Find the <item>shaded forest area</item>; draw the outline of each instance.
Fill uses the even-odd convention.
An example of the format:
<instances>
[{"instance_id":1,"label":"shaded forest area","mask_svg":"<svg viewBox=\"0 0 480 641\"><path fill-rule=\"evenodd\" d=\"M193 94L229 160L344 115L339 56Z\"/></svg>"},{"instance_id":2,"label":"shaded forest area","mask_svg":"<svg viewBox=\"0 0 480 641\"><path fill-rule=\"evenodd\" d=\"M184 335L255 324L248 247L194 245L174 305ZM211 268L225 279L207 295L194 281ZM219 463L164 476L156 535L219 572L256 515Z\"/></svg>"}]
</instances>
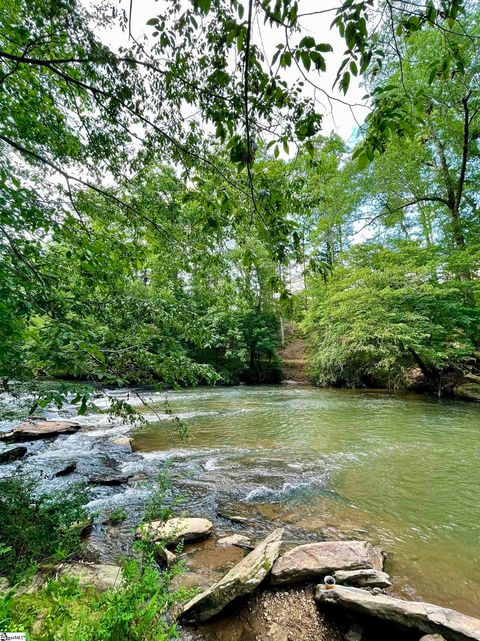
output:
<instances>
[{"instance_id":1,"label":"shaded forest area","mask_svg":"<svg viewBox=\"0 0 480 641\"><path fill-rule=\"evenodd\" d=\"M87 8L74 0L5 0L0 11L0 154L1 239L0 244L0 375L7 390L19 382L53 378L91 380L110 385L225 383L279 381L282 373L277 351L285 322L296 327L309 343L308 375L317 385L414 387L449 395L464 377L479 374L480 144L480 10L477 2L347 2L324 14L345 40L344 59L331 61L331 45L305 33L300 4L292 0L240 3L235 0L171 2L163 14L151 17L146 38L113 52L95 34L112 25L129 33L129 14L106 2ZM337 83L348 101L349 84L361 76L370 112L356 130L354 145L323 131L318 102L304 87L321 83L326 64L338 67ZM257 28L279 37L271 57L261 48ZM284 80L292 69L299 73L297 82ZM82 391L76 400L85 408L87 400Z\"/></svg>"}]
</instances>

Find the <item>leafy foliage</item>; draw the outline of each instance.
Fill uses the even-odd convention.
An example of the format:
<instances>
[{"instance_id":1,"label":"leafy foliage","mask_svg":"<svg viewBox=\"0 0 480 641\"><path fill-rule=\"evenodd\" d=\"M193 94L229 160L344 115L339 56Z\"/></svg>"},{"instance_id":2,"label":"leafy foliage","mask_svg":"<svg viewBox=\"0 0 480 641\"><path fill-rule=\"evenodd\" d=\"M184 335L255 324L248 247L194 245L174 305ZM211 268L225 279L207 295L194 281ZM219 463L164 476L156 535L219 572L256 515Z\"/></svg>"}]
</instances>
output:
<instances>
[{"instance_id":1,"label":"leafy foliage","mask_svg":"<svg viewBox=\"0 0 480 641\"><path fill-rule=\"evenodd\" d=\"M436 380L441 372L461 365L474 364L478 354L476 340L480 317L478 310L467 305L468 283L441 275L442 256L433 248L423 248L417 243L402 241L386 247L371 244L353 249L325 285L322 279L314 285L315 303L308 311L305 323L314 338L313 353L310 364L312 378L320 385L360 385L364 384L402 386L406 370L413 365L421 370L427 379Z\"/></svg>"},{"instance_id":2,"label":"leafy foliage","mask_svg":"<svg viewBox=\"0 0 480 641\"><path fill-rule=\"evenodd\" d=\"M123 585L100 592L93 587L81 587L77 579L66 576L50 581L37 591L16 596L13 591L0 597L0 624L2 628L29 632L32 641L45 641L61 637L67 641L109 641L124 639L128 641L167 641L178 638L175 624L168 622L166 614L176 602L188 600L192 591L170 589L171 580L180 570L177 566L166 572L159 572L150 556L146 555L140 560L131 559L123 564Z\"/></svg>"},{"instance_id":3,"label":"leafy foliage","mask_svg":"<svg viewBox=\"0 0 480 641\"><path fill-rule=\"evenodd\" d=\"M319 303L318 282L328 283L365 226L381 237L375 241L407 240L442 250L437 269L445 280L459 281L470 308L475 308L478 265L478 199L475 193L478 170L478 10L457 0L432 0L420 5L393 0L378 6L370 0L346 1L337 8L314 11L327 14L347 45L337 69L336 84L346 95L355 77L362 76L371 108L350 161L348 146L336 137L319 138L323 114L318 111L317 91L331 99L327 89L316 84L332 58L332 45L306 30L310 14L298 0L208 0L174 1L148 20L146 37L139 41L132 32L132 16L97 1L87 7L75 0L6 0L0 10L0 153L3 159L0 174L0 321L6 330L0 341L0 375L4 381L57 377L88 380L119 386L151 383L162 386L279 380L275 351L280 320L292 310L287 274L293 266ZM97 35L111 26L125 31L125 44L113 52ZM81 413L88 410L90 397L82 392L76 399ZM264 50L261 36L267 32L276 42L272 51ZM38 403L63 402L61 394L49 392ZM280 159L297 147L296 159ZM311 99L305 90L306 83L315 91ZM127 416L127 407L113 409Z\"/></svg>"},{"instance_id":4,"label":"leafy foliage","mask_svg":"<svg viewBox=\"0 0 480 641\"><path fill-rule=\"evenodd\" d=\"M2 545L0 556L0 573L14 582L35 571L40 563L59 562L79 552L81 531L87 519L87 514L83 507L86 501L85 494L81 489L73 490L66 497L64 493L39 494L34 481L19 477L0 479L0 505L2 516L0 527L0 538Z\"/></svg>"}]
</instances>

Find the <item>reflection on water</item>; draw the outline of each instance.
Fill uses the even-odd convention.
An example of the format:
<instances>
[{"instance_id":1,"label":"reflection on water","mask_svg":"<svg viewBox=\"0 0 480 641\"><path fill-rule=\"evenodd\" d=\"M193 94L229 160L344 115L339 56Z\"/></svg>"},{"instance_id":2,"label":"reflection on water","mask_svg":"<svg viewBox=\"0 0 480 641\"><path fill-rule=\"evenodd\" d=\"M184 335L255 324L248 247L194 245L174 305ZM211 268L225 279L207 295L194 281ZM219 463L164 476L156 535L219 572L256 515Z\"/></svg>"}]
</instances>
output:
<instances>
[{"instance_id":1,"label":"reflection on water","mask_svg":"<svg viewBox=\"0 0 480 641\"><path fill-rule=\"evenodd\" d=\"M188 421L189 441L173 447L170 436L155 422L135 434L135 447L149 460L170 459L173 472L191 506L201 507L208 500L218 505L229 503L246 506L247 512L282 521L305 532L328 537L343 534L378 542L390 553L389 566L398 593L450 606L471 614L480 615L480 406L466 403L438 402L410 395L318 389L307 387L240 387L169 392L171 407Z\"/></svg>"}]
</instances>

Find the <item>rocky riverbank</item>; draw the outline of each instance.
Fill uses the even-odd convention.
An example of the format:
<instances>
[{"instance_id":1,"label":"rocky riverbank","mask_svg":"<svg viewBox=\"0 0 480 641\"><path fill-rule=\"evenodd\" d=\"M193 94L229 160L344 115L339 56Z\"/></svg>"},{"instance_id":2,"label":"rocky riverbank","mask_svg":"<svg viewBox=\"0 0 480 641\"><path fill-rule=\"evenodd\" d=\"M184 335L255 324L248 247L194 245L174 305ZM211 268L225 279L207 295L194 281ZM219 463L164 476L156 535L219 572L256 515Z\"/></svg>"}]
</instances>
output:
<instances>
[{"instance_id":1,"label":"rocky riverbank","mask_svg":"<svg viewBox=\"0 0 480 641\"><path fill-rule=\"evenodd\" d=\"M5 434L0 452L0 476L21 473L38 476L44 489L69 487L72 483L83 481L91 487L93 523L88 530L83 562L61 565L57 574L71 574L102 589L120 584L120 572L117 562L120 554L129 554L134 537L144 537L159 546L159 563L165 567L179 561L185 564L186 572L175 578L175 586L195 587L200 594L178 615L184 640L228 641L369 641L400 638L417 641L424 632L443 634L445 639L480 639L478 621L446 609L394 598L396 587L384 570L384 555L380 550L361 538L361 532L353 532L353 539L345 538L345 533L319 526L315 533L281 522L282 528L271 532L277 515L272 505L262 521L251 509L230 503L205 509L204 499L198 500L198 512L185 519L178 508L168 522L154 521L136 529L142 520L144 504L156 475L165 466L162 458L149 459L132 450L128 426L111 431L105 419L94 417L79 423L43 421L12 427ZM326 575L333 575L338 587L326 593L319 587ZM116 523L108 518L113 508L124 508L126 518ZM191 489L201 497L202 479L197 479Z\"/></svg>"}]
</instances>

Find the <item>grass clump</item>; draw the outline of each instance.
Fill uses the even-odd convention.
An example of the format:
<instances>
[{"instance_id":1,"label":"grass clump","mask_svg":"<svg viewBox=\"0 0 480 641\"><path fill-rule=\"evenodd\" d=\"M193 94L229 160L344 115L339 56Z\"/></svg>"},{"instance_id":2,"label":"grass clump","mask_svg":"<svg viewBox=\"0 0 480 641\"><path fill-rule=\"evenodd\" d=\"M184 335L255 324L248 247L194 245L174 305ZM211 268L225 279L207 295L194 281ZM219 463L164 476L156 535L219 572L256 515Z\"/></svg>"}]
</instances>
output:
<instances>
[{"instance_id":1,"label":"grass clump","mask_svg":"<svg viewBox=\"0 0 480 641\"><path fill-rule=\"evenodd\" d=\"M166 521L175 516L175 509L181 506L185 499L180 495L172 495L171 489L173 485L173 481L168 467L166 467L161 474L156 477L156 484L145 504L143 519L144 523L156 520Z\"/></svg>"},{"instance_id":2,"label":"grass clump","mask_svg":"<svg viewBox=\"0 0 480 641\"><path fill-rule=\"evenodd\" d=\"M39 564L45 563L57 563L80 553L82 524L87 521L88 515L84 507L88 497L81 487L69 489L68 495L64 492L56 492L48 494L40 494L35 481L22 477L0 478L0 575L7 577L12 584L36 572Z\"/></svg>"}]
</instances>

